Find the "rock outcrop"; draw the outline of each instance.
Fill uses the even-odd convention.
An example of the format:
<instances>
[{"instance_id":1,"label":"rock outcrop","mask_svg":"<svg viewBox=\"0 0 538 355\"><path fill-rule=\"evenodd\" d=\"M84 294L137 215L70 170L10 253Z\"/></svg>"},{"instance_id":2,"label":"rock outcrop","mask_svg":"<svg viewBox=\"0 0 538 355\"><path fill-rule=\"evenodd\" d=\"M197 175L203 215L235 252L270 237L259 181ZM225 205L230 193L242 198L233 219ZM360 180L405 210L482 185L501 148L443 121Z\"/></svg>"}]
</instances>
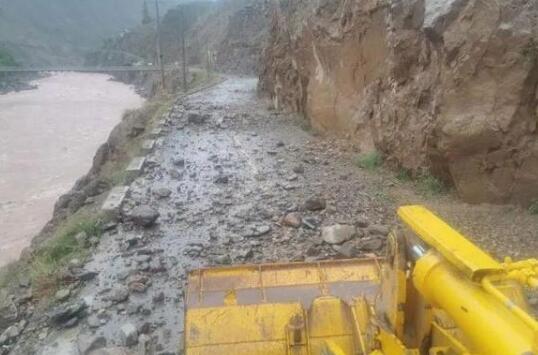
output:
<instances>
[{"instance_id":1,"label":"rock outcrop","mask_svg":"<svg viewBox=\"0 0 538 355\"><path fill-rule=\"evenodd\" d=\"M224 0L214 3L214 10L200 18L189 32L188 51L191 63L199 63L206 65L209 53L213 68L219 71L228 73L254 75L258 70L258 66L265 41L268 33L267 0Z\"/></svg>"},{"instance_id":2,"label":"rock outcrop","mask_svg":"<svg viewBox=\"0 0 538 355\"><path fill-rule=\"evenodd\" d=\"M251 2L251 3L241 8L230 16L226 34L217 47L216 54L216 67L221 71L239 74L253 74L257 72L263 45L265 41L267 33L267 24L265 4L260 0Z\"/></svg>"},{"instance_id":3,"label":"rock outcrop","mask_svg":"<svg viewBox=\"0 0 538 355\"><path fill-rule=\"evenodd\" d=\"M426 169L454 185L460 196L470 202L529 203L538 197L538 143L536 127L538 119L538 2L530 0L412 0L408 1L382 0L347 1L343 0L295 1L274 0L272 4L272 19L270 39L263 56L263 65L260 76L260 89L270 94L276 108L304 113L316 129L348 134L365 150L378 149L385 154L389 163L419 173Z\"/></svg>"}]
</instances>

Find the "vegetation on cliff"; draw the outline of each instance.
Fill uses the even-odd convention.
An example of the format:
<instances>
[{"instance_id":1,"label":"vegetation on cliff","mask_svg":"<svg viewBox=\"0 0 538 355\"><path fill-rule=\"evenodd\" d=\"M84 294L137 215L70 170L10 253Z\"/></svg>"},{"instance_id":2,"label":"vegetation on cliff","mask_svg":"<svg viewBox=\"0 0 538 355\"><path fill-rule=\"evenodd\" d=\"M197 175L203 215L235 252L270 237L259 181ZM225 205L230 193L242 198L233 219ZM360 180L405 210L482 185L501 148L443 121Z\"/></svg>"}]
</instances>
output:
<instances>
[{"instance_id":1,"label":"vegetation on cliff","mask_svg":"<svg viewBox=\"0 0 538 355\"><path fill-rule=\"evenodd\" d=\"M4 48L0 47L0 66L16 66L17 64L16 60L14 58L8 50Z\"/></svg>"}]
</instances>

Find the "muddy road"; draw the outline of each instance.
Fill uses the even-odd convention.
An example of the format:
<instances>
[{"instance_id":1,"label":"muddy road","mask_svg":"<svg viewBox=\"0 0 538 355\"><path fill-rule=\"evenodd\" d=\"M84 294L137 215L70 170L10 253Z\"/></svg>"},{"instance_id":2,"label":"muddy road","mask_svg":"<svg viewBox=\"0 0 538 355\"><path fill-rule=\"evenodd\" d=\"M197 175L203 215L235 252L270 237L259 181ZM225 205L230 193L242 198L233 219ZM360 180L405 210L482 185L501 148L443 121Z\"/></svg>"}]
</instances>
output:
<instances>
[{"instance_id":1,"label":"muddy road","mask_svg":"<svg viewBox=\"0 0 538 355\"><path fill-rule=\"evenodd\" d=\"M109 354L178 354L183 334L183 292L186 272L200 266L327 259L364 256L382 252L386 233L395 222L395 208L399 203L431 202L412 193L409 187L395 183L393 178L383 172L373 174L358 169L351 159L359 150L343 141L318 137L301 127L300 119L266 110L268 104L256 98L256 80L234 78L176 103L166 117L168 122L152 153L148 155L144 172L132 185L122 211L123 221L109 227L89 262L84 267L91 279L81 286L76 283L61 290L58 311L71 314L59 330L40 318L24 331L12 354L86 354L96 348L109 348ZM481 208L463 205L450 197L435 200L442 215L454 221L468 221L483 213ZM332 245L322 239L319 228L336 224L354 226L357 232L348 242ZM527 222L530 234L537 223L517 209L505 210L501 207L487 206L490 218L506 215ZM523 246L512 253L524 256L536 251L536 239L530 241L513 230L508 241ZM487 236L491 227L487 221L466 226L475 233ZM506 250L506 243L489 243L487 239L482 245L494 252ZM87 305L86 315L79 311L81 300Z\"/></svg>"}]
</instances>

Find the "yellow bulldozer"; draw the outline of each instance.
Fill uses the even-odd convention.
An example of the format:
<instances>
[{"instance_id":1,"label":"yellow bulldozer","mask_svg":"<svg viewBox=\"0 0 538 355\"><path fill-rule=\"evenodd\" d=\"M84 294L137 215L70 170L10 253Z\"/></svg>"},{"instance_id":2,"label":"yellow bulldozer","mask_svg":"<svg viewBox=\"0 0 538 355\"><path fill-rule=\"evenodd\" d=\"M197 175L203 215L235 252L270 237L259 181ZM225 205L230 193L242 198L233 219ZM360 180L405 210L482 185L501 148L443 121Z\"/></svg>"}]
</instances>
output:
<instances>
[{"instance_id":1,"label":"yellow bulldozer","mask_svg":"<svg viewBox=\"0 0 538 355\"><path fill-rule=\"evenodd\" d=\"M397 213L405 226L393 230L388 237L387 255L382 258L283 264L254 265L195 270L189 274L185 306L185 351L186 355L211 354L275 354L304 355L308 354L435 355L464 354L501 355L538 355L538 321L532 316L524 292L538 288L538 259L514 262L508 258L501 263L495 260L423 206L404 206Z\"/></svg>"}]
</instances>

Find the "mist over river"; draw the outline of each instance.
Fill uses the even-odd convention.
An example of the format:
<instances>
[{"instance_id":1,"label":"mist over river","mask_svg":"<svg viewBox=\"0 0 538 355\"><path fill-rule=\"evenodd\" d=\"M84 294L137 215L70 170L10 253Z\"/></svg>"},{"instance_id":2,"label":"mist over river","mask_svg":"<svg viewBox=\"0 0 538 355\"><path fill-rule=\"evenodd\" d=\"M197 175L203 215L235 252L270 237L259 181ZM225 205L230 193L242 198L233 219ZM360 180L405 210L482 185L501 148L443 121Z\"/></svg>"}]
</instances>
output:
<instances>
[{"instance_id":1,"label":"mist over river","mask_svg":"<svg viewBox=\"0 0 538 355\"><path fill-rule=\"evenodd\" d=\"M94 155L98 147L105 142L110 132L120 120L125 110L138 108L145 102L130 86L110 80L110 76L102 74L58 73L36 81L37 89L0 95L0 266L17 258L23 248L29 245L32 238L52 216L54 204L58 197L69 190L78 178L85 174L91 166Z\"/></svg>"}]
</instances>

